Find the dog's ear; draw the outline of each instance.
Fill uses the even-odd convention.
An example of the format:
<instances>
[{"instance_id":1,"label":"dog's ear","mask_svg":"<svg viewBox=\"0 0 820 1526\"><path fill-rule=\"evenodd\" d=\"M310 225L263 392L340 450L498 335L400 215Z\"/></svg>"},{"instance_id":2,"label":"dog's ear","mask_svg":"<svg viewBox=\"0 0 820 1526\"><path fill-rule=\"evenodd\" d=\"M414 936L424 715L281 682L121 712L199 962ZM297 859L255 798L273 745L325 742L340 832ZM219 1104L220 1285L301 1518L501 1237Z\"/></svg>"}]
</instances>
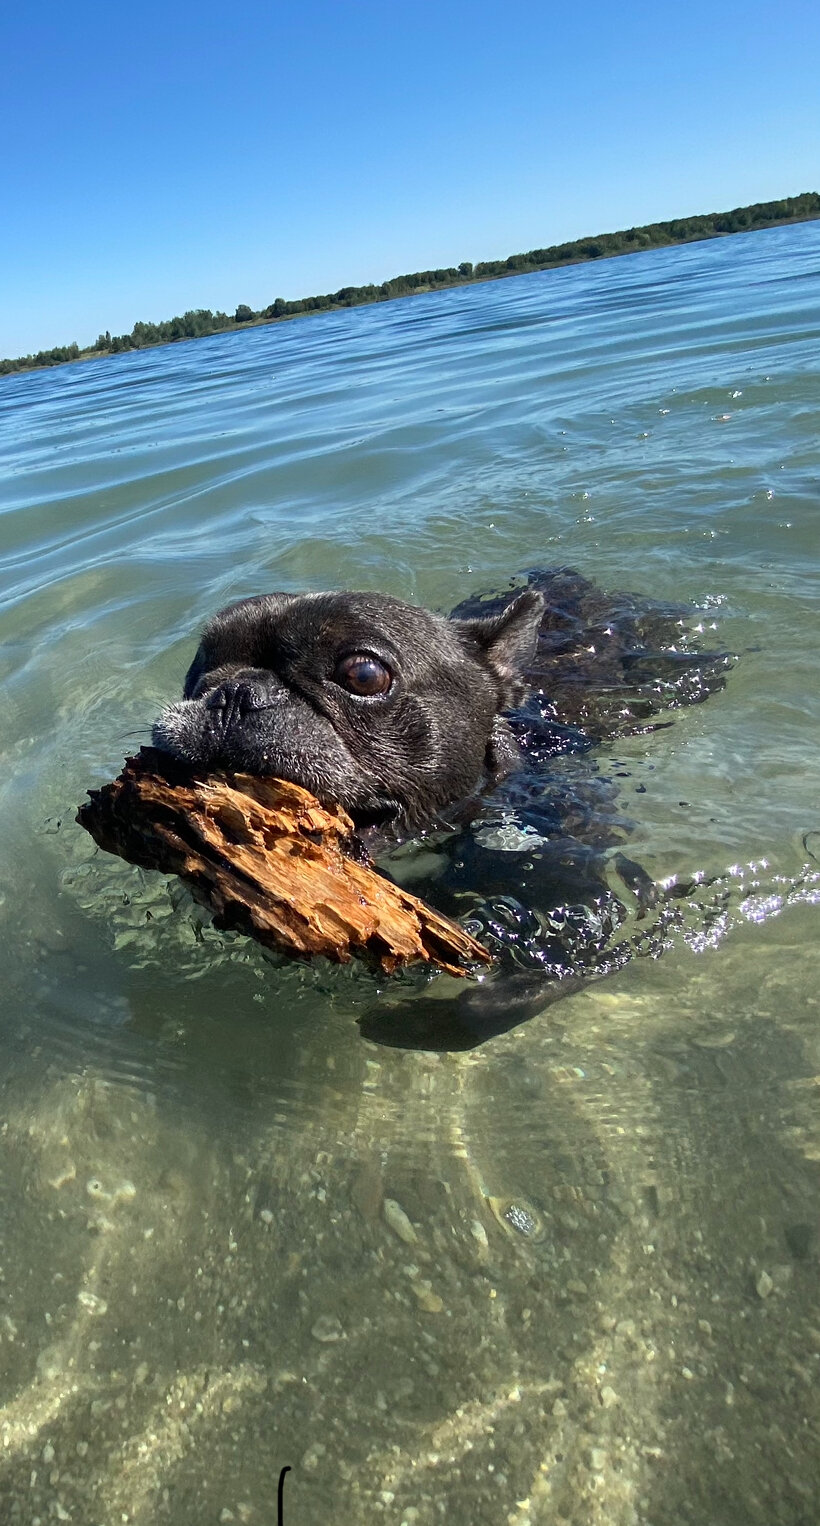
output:
<instances>
[{"instance_id":1,"label":"dog's ear","mask_svg":"<svg viewBox=\"0 0 820 1526\"><path fill-rule=\"evenodd\" d=\"M539 629L545 605L543 595L535 590L527 590L514 600L498 615L481 619L457 620L453 622L462 638L486 663L500 683L500 709L519 704L524 694L523 675L535 655Z\"/></svg>"}]
</instances>

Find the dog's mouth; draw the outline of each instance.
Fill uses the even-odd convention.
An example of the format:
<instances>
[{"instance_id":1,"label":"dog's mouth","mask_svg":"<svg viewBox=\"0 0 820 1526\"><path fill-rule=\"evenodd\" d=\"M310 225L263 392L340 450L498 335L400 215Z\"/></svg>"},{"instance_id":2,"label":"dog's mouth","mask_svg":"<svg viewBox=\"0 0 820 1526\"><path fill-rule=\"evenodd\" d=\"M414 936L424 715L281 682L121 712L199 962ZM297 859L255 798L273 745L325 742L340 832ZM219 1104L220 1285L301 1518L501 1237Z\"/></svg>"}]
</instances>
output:
<instances>
[{"instance_id":1,"label":"dog's mouth","mask_svg":"<svg viewBox=\"0 0 820 1526\"><path fill-rule=\"evenodd\" d=\"M355 792L335 774L327 762L312 760L274 746L266 748L262 766L238 768L235 755L217 756L211 766L233 772L251 772L293 783L308 791L328 808L343 807L358 830L387 829L405 817L401 802L391 797L379 797L374 786L367 788L365 799L362 783L356 780Z\"/></svg>"},{"instance_id":2,"label":"dog's mouth","mask_svg":"<svg viewBox=\"0 0 820 1526\"><path fill-rule=\"evenodd\" d=\"M401 802L356 763L329 722L318 744L314 733L302 748L298 715L287 716L278 700L255 695L252 702L232 689L228 692L215 691L202 699L177 701L164 709L152 728L152 745L195 768L280 778L308 790L327 807L340 806L347 811L358 828L386 828L405 814ZM315 729L316 717L311 715L311 724Z\"/></svg>"}]
</instances>

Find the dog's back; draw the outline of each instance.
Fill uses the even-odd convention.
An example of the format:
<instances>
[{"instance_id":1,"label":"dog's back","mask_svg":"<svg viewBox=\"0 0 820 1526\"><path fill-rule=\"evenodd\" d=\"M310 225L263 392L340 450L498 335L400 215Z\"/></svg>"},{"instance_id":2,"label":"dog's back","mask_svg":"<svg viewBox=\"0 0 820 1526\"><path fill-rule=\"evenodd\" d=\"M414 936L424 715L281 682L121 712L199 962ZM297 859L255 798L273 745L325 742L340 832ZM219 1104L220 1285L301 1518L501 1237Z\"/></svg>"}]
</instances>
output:
<instances>
[{"instance_id":1,"label":"dog's back","mask_svg":"<svg viewBox=\"0 0 820 1526\"><path fill-rule=\"evenodd\" d=\"M622 813L616 781L601 765L599 747L618 738L669 727L674 710L701 702L723 687L731 660L725 653L699 650L700 620L691 607L666 604L628 594L606 593L569 568L530 571L527 584L546 599L537 648L526 675L529 691L523 705L506 716L521 749L521 765L481 798L450 814L453 831L437 839L438 869L422 891L447 913L464 918L498 956L497 974L451 1002L402 1002L403 1022L395 1010L369 1014L365 1030L380 1041L451 1047L468 1046L507 1029L591 977L621 967L641 944L617 942L630 905L644 915L656 902L655 888L641 867L628 857L629 822ZM495 615L521 592L515 587L506 593L471 596L452 612L458 619Z\"/></svg>"}]
</instances>

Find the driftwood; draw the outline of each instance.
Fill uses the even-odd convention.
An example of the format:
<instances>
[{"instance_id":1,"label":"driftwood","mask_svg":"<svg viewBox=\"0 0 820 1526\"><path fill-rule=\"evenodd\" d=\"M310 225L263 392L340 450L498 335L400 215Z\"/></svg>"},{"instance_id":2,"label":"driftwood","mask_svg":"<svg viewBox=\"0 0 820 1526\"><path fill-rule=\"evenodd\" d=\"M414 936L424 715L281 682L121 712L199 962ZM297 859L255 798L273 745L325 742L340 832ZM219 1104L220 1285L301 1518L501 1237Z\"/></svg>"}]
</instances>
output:
<instances>
[{"instance_id":1,"label":"driftwood","mask_svg":"<svg viewBox=\"0 0 820 1526\"><path fill-rule=\"evenodd\" d=\"M353 824L341 807L325 808L303 788L282 780L237 774L197 774L156 749L145 748L127 761L119 778L96 791L78 811L77 820L103 848L141 866L179 875L213 914L216 927L240 931L279 951L304 958L319 954L343 963L358 954L388 973L413 960L426 960L455 975L467 975L471 964L490 962L490 954L460 927L379 874L370 864L353 834Z\"/></svg>"}]
</instances>

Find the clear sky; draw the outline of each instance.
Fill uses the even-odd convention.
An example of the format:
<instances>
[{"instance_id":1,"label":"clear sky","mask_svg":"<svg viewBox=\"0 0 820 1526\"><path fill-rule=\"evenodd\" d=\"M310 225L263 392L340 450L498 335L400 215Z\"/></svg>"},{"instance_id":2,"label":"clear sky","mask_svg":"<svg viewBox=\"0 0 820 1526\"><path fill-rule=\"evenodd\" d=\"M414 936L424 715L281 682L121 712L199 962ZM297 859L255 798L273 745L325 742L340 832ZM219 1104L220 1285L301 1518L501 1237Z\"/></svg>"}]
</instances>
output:
<instances>
[{"instance_id":1,"label":"clear sky","mask_svg":"<svg viewBox=\"0 0 820 1526\"><path fill-rule=\"evenodd\" d=\"M415 0L404 7L381 0L104 0L29 0L3 5L0 20L0 356L131 329L136 319L157 320L197 306L231 310L388 277L420 268L493 258L570 238L820 189L820 5L817 0L685 0L598 0L505 4L492 0Z\"/></svg>"}]
</instances>

